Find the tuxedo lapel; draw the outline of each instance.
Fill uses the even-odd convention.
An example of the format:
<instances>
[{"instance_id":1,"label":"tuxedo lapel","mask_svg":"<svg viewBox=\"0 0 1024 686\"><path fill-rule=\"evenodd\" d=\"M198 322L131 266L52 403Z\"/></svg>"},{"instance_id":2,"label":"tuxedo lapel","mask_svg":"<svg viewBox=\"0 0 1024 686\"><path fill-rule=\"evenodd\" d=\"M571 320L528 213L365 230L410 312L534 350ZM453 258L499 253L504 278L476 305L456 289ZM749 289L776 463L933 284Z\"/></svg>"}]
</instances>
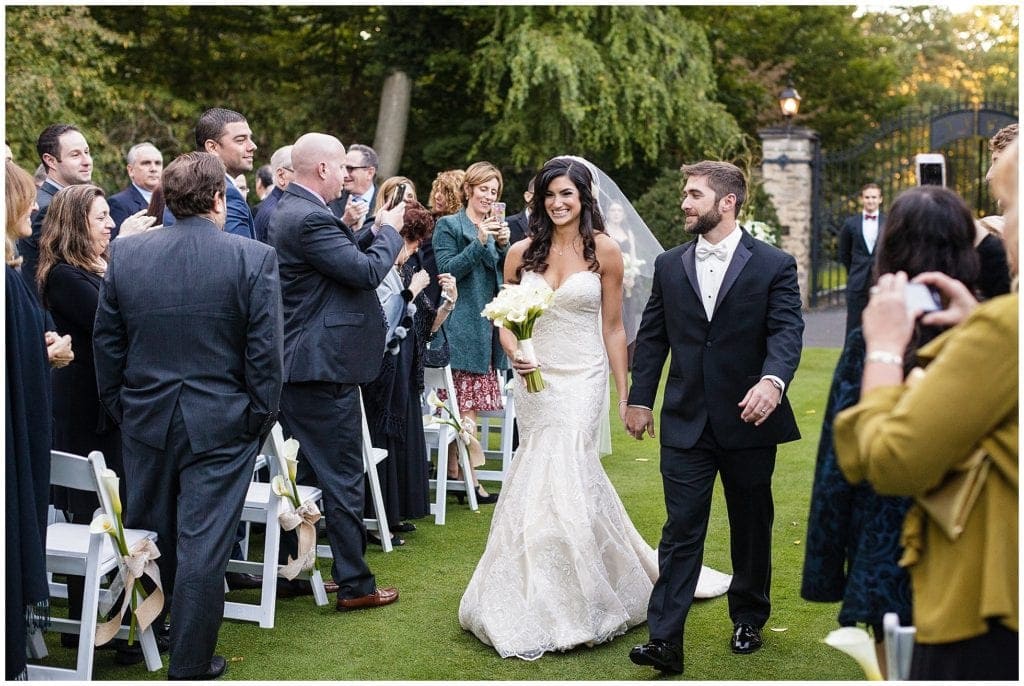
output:
<instances>
[{"instance_id":1,"label":"tuxedo lapel","mask_svg":"<svg viewBox=\"0 0 1024 686\"><path fill-rule=\"evenodd\" d=\"M739 275L749 260L752 254L748 241L754 240L744 232L743 236L736 248L725 275L715 303L715 309L716 311L736 281Z\"/></svg>"},{"instance_id":2,"label":"tuxedo lapel","mask_svg":"<svg viewBox=\"0 0 1024 686\"><path fill-rule=\"evenodd\" d=\"M682 252L681 257L683 270L697 298L698 303L702 303L702 297L696 271L695 254L695 248L697 241L695 240L690 242L686 249Z\"/></svg>"}]
</instances>

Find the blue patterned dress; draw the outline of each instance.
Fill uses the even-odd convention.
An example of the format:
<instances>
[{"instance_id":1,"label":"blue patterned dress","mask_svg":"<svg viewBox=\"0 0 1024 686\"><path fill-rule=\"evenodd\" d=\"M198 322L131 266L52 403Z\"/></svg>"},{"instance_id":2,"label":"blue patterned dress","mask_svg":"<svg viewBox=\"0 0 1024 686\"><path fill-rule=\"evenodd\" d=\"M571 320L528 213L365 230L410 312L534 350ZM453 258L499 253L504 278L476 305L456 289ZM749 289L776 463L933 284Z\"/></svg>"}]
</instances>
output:
<instances>
[{"instance_id":1,"label":"blue patterned dress","mask_svg":"<svg viewBox=\"0 0 1024 686\"><path fill-rule=\"evenodd\" d=\"M865 482L854 485L847 482L837 465L832 429L836 415L859 401L865 349L861 328L856 328L850 333L834 374L820 438L809 515L801 593L805 600L825 602L842 601L837 623L843 626L866 623L880 629L885 612L897 612L903 625L912 623L912 606L909 576L897 563L903 552L899 542L903 519L912 502L911 498L880 496Z\"/></svg>"}]
</instances>

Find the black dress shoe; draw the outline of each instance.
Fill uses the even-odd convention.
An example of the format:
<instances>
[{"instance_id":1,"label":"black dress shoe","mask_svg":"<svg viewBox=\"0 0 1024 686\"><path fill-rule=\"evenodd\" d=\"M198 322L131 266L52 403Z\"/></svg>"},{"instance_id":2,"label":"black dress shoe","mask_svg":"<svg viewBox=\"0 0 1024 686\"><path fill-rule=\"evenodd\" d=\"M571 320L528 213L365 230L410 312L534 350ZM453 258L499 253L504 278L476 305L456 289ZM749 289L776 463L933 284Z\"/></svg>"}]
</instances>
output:
<instances>
[{"instance_id":1,"label":"black dress shoe","mask_svg":"<svg viewBox=\"0 0 1024 686\"><path fill-rule=\"evenodd\" d=\"M231 590L246 589L257 589L262 587L262 576L258 575L244 573L230 572L226 572L225 578Z\"/></svg>"},{"instance_id":2,"label":"black dress shoe","mask_svg":"<svg viewBox=\"0 0 1024 686\"><path fill-rule=\"evenodd\" d=\"M673 674L683 674L683 665L680 651L667 641L653 638L649 643L636 646L629 653L630 660L635 664L640 665L651 666L662 672Z\"/></svg>"},{"instance_id":3,"label":"black dress shoe","mask_svg":"<svg viewBox=\"0 0 1024 686\"><path fill-rule=\"evenodd\" d=\"M176 676L169 673L168 680L211 680L216 679L223 675L226 670L227 663L224 657L215 654L211 659L209 669L205 672L200 674L184 676Z\"/></svg>"},{"instance_id":4,"label":"black dress shoe","mask_svg":"<svg viewBox=\"0 0 1024 686\"><path fill-rule=\"evenodd\" d=\"M751 624L741 622L735 624L733 634L731 640L731 648L733 653L740 654L747 654L755 652L762 647L762 640L759 628Z\"/></svg>"}]
</instances>

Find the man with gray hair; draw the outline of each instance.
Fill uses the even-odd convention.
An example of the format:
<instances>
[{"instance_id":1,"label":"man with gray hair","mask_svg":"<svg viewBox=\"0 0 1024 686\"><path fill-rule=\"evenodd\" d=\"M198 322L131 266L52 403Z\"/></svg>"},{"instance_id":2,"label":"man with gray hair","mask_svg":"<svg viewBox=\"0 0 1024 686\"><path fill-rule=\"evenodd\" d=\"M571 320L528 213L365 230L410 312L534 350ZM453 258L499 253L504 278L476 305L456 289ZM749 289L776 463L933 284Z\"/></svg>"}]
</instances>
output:
<instances>
[{"instance_id":1,"label":"man with gray hair","mask_svg":"<svg viewBox=\"0 0 1024 686\"><path fill-rule=\"evenodd\" d=\"M379 160L377 154L371 147L360 144L352 144L348 149L344 162L344 175L343 192L337 199L329 203L331 211L343 220L346 225L355 232L374 224L374 209L376 201L377 187L374 183Z\"/></svg>"},{"instance_id":2,"label":"man with gray hair","mask_svg":"<svg viewBox=\"0 0 1024 686\"><path fill-rule=\"evenodd\" d=\"M126 167L130 182L127 188L109 197L110 214L115 226L111 231L111 240L117 237L122 224L129 216L147 210L155 190L160 187L163 168L163 155L151 142L142 142L131 147L126 156ZM165 206L162 222L164 226L172 225L175 220L173 214Z\"/></svg>"},{"instance_id":3,"label":"man with gray hair","mask_svg":"<svg viewBox=\"0 0 1024 686\"><path fill-rule=\"evenodd\" d=\"M270 219L285 189L294 177L291 156L293 145L286 145L276 150L272 155L269 166L271 170L273 181L273 187L270 193L263 199L258 208L254 221L255 233L257 240L266 243Z\"/></svg>"}]
</instances>

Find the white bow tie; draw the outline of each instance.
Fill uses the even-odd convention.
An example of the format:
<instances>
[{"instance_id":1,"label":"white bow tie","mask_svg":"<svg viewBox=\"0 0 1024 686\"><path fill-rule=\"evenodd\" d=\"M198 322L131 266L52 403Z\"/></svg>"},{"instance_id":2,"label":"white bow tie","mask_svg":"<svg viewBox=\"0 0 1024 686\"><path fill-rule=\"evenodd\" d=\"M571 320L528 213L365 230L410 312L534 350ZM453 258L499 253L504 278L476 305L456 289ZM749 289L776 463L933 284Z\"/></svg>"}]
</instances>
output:
<instances>
[{"instance_id":1,"label":"white bow tie","mask_svg":"<svg viewBox=\"0 0 1024 686\"><path fill-rule=\"evenodd\" d=\"M720 245L713 248L710 248L704 245L698 245L696 248L696 258L701 261L705 261L708 257L713 256L721 262L725 262L728 256L728 248L724 245Z\"/></svg>"}]
</instances>

